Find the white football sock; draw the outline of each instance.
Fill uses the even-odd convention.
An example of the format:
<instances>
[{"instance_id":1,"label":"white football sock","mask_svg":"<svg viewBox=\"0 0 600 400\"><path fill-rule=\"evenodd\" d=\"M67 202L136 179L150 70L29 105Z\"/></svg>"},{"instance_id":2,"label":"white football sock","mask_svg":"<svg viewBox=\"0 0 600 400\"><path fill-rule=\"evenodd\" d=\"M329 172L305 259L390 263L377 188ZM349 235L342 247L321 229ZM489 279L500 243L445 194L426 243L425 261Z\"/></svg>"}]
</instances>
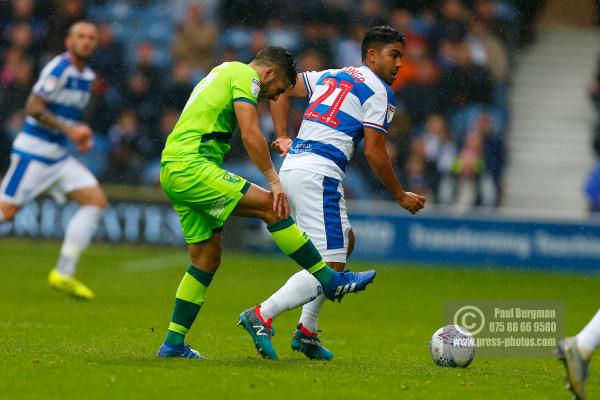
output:
<instances>
[{"instance_id":1,"label":"white football sock","mask_svg":"<svg viewBox=\"0 0 600 400\"><path fill-rule=\"evenodd\" d=\"M281 288L265 301L261 305L260 311L262 316L266 320L270 318L274 319L283 312L297 307L315 299L321 293L319 281L315 278L307 270L302 270L291 277Z\"/></svg>"},{"instance_id":2,"label":"white football sock","mask_svg":"<svg viewBox=\"0 0 600 400\"><path fill-rule=\"evenodd\" d=\"M311 332L317 334L317 324L319 316L322 306L326 300L325 296L322 294L317 297L317 298L310 302L304 305L302 309L302 313L299 322L307 329Z\"/></svg>"},{"instance_id":3,"label":"white football sock","mask_svg":"<svg viewBox=\"0 0 600 400\"><path fill-rule=\"evenodd\" d=\"M55 269L62 275L73 276L81 253L89 244L93 235L96 231L99 221L104 211L103 208L92 206L81 206L75 213L67 225L65 236L61 250L60 256Z\"/></svg>"},{"instance_id":4,"label":"white football sock","mask_svg":"<svg viewBox=\"0 0 600 400\"><path fill-rule=\"evenodd\" d=\"M600 343L600 308L592 319L582 330L577 336L577 345L580 352L584 359L589 359L591 355Z\"/></svg>"}]
</instances>

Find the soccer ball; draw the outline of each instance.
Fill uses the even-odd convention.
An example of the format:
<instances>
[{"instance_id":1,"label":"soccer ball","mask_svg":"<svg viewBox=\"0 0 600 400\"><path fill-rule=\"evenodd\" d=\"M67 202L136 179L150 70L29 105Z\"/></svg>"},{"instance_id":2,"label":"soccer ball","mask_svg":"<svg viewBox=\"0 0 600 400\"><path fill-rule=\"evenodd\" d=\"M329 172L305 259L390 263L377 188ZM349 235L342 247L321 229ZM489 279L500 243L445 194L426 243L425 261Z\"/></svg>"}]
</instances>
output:
<instances>
[{"instance_id":1,"label":"soccer ball","mask_svg":"<svg viewBox=\"0 0 600 400\"><path fill-rule=\"evenodd\" d=\"M476 349L476 345L475 340L471 333L466 329L457 325L447 325L437 330L431 338L429 346L431 355L434 362L438 365L452 367L467 367L472 361L474 357Z\"/></svg>"}]
</instances>

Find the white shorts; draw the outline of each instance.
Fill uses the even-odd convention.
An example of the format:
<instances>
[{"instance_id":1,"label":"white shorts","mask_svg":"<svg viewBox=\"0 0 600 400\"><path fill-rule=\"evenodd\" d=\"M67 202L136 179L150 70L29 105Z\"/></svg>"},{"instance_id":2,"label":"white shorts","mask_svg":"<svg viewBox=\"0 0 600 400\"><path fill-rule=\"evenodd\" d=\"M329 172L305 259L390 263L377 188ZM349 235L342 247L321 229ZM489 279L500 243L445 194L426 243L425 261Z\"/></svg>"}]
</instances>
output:
<instances>
[{"instance_id":1,"label":"white shorts","mask_svg":"<svg viewBox=\"0 0 600 400\"><path fill-rule=\"evenodd\" d=\"M336 262L345 263L347 258L350 224L348 219L342 184L340 180L328 177L306 170L295 169L280 171L280 178L288 196L291 208L291 214L299 228L307 234L326 262Z\"/></svg>"},{"instance_id":2,"label":"white shorts","mask_svg":"<svg viewBox=\"0 0 600 400\"><path fill-rule=\"evenodd\" d=\"M65 195L75 190L99 185L96 178L81 162L71 156L57 162L52 162L41 157L24 154L15 153L11 154L11 162L9 168L0 185L0 199L13 205L21 206L33 200L43 192L47 192L60 202L65 201Z\"/></svg>"}]
</instances>

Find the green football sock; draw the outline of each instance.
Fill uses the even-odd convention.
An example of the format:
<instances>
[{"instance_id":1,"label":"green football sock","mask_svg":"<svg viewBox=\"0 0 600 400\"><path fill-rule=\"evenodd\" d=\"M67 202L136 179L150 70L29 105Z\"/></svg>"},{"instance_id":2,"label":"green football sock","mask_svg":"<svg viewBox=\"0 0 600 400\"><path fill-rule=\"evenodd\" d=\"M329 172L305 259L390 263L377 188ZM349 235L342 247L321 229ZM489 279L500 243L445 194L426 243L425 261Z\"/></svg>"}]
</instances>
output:
<instances>
[{"instance_id":1,"label":"green football sock","mask_svg":"<svg viewBox=\"0 0 600 400\"><path fill-rule=\"evenodd\" d=\"M312 274L322 285L326 285L330 280L334 272L323 260L320 254L312 242L305 233L299 229L292 218L290 217L278 221L268 226L268 229L271 233L276 244L285 254L291 258L298 264Z\"/></svg>"},{"instance_id":2,"label":"green football sock","mask_svg":"<svg viewBox=\"0 0 600 400\"><path fill-rule=\"evenodd\" d=\"M185 336L189 331L204 301L204 294L211 282L214 274L204 272L195 267L191 264L181 281L176 294L175 304L170 324L169 325L165 342L171 346L178 345L184 342Z\"/></svg>"}]
</instances>

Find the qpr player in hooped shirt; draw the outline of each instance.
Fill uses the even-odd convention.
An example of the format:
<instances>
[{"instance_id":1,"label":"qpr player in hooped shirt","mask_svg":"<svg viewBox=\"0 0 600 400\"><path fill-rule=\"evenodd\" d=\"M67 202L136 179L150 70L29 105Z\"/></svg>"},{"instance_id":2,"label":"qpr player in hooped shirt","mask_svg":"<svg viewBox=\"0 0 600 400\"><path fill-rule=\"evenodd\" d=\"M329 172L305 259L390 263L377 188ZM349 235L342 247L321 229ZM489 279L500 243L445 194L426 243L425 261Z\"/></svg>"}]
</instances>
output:
<instances>
[{"instance_id":1,"label":"qpr player in hooped shirt","mask_svg":"<svg viewBox=\"0 0 600 400\"><path fill-rule=\"evenodd\" d=\"M425 197L404 190L394 172L385 145L385 137L395 111L395 97L390 87L401 65L400 61L404 51L404 37L390 26L379 26L367 30L361 44L363 66L299 73L297 85L271 103L271 111L278 139L271 146L285 158L279 174L288 196L292 216L298 225L310 238L326 262L336 270L343 272L348 255L352 252L355 240L347 214L342 183L347 165L357 145L364 139L364 152L372 170L402 207L414 214L425 206ZM258 307L262 320L270 322L283 312L304 304L299 323L291 341L293 349L301 352L311 359L331 359L334 355L321 344L316 328L321 307L325 299L318 283L310 274L299 272L291 277L286 284ZM293 141L288 136L288 119L290 107L290 97L309 98L309 103L304 113L299 133ZM354 289L349 287L340 289L346 293Z\"/></svg>"},{"instance_id":2,"label":"qpr player in hooped shirt","mask_svg":"<svg viewBox=\"0 0 600 400\"><path fill-rule=\"evenodd\" d=\"M107 203L106 197L93 174L68 151L69 141L73 142L79 152L88 151L92 145L92 131L90 127L82 123L84 109L88 103L95 74L86 64L97 46L98 34L95 24L85 21L80 21L71 26L65 41L67 52L57 56L44 67L25 106L26 117L24 126L13 142L10 165L0 185L0 223L11 220L22 207L46 191L60 201L64 201L65 196L81 205L68 223L59 259L55 267L48 276L50 286L78 298L89 299L94 297L93 292L74 277L77 264L81 253L88 245L96 229Z\"/></svg>"}]
</instances>

